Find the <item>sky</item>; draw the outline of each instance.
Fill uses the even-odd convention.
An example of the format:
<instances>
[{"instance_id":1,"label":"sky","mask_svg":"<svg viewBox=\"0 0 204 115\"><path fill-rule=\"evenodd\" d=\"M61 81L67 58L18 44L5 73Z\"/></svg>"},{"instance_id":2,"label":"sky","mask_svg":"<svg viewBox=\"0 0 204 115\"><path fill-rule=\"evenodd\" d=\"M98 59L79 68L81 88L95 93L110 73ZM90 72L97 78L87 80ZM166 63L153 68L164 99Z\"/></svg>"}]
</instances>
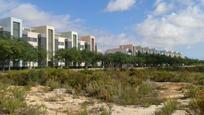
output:
<instances>
[{"instance_id":1,"label":"sky","mask_svg":"<svg viewBox=\"0 0 204 115\"><path fill-rule=\"evenodd\" d=\"M23 19L24 26L29 27L43 25L50 25L55 26L57 32L70 31L70 30L77 31L81 35L85 35L90 34L96 36L98 47L100 51L105 51L106 49L118 47L119 45L124 44L132 43L136 45L140 45L145 47L156 48L162 50L170 50L182 52L186 56L191 58L204 59L204 0L0 0L0 18L11 16Z\"/></svg>"}]
</instances>

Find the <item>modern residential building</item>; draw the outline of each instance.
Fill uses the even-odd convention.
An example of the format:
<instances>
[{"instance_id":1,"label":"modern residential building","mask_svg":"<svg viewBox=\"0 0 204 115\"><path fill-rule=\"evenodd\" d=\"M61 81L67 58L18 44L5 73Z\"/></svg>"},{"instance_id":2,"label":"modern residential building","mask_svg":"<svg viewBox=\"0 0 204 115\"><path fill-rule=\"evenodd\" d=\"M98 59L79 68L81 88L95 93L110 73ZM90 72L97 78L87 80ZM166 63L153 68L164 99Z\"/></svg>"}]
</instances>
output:
<instances>
[{"instance_id":1,"label":"modern residential building","mask_svg":"<svg viewBox=\"0 0 204 115\"><path fill-rule=\"evenodd\" d=\"M124 53L130 55L134 55L135 53L135 46L134 48L133 44L128 44L126 45L120 45L119 48L109 49L106 51L106 54L110 54L118 52Z\"/></svg>"},{"instance_id":2,"label":"modern residential building","mask_svg":"<svg viewBox=\"0 0 204 115\"><path fill-rule=\"evenodd\" d=\"M38 33L31 30L33 29L30 28L26 28L28 29L24 29L23 32L23 39L33 46L33 47L37 48L38 46L38 41L40 37L40 33Z\"/></svg>"},{"instance_id":3,"label":"modern residential building","mask_svg":"<svg viewBox=\"0 0 204 115\"><path fill-rule=\"evenodd\" d=\"M0 19L0 27L1 25L0 29L1 33L0 31L1 36L11 36L15 38L21 38L22 36L22 20L17 18L12 17L8 17L6 18ZM10 64L10 67L21 67L23 66L23 62L21 61L15 62L15 63L11 61L10 61L8 65L5 66L9 66Z\"/></svg>"},{"instance_id":4,"label":"modern residential building","mask_svg":"<svg viewBox=\"0 0 204 115\"><path fill-rule=\"evenodd\" d=\"M65 45L67 38L64 37L60 34L56 34L55 39L55 51L62 49L65 49ZM65 62L62 60L55 63L57 64L54 66L60 66L61 67L65 66Z\"/></svg>"},{"instance_id":5,"label":"modern residential building","mask_svg":"<svg viewBox=\"0 0 204 115\"><path fill-rule=\"evenodd\" d=\"M128 44L126 45L120 45L119 47L123 52L124 50L127 54L131 55L134 55L135 51L134 46L133 44Z\"/></svg>"},{"instance_id":6,"label":"modern residential building","mask_svg":"<svg viewBox=\"0 0 204 115\"><path fill-rule=\"evenodd\" d=\"M38 47L38 42L40 38L40 33L34 32L33 32L31 28L27 28L23 30L23 37L21 37L31 45L36 48ZM23 62L23 67L38 67L38 62L28 62L30 63L26 62Z\"/></svg>"},{"instance_id":7,"label":"modern residential building","mask_svg":"<svg viewBox=\"0 0 204 115\"><path fill-rule=\"evenodd\" d=\"M3 27L1 25L0 27L0 31L3 31Z\"/></svg>"},{"instance_id":8,"label":"modern residential building","mask_svg":"<svg viewBox=\"0 0 204 115\"><path fill-rule=\"evenodd\" d=\"M79 50L81 50L81 51L85 49L86 47L86 42L84 41L79 41Z\"/></svg>"},{"instance_id":9,"label":"modern residential building","mask_svg":"<svg viewBox=\"0 0 204 115\"><path fill-rule=\"evenodd\" d=\"M65 45L67 38L64 37L60 34L56 34L55 39L55 51L59 50L60 49L65 49Z\"/></svg>"},{"instance_id":10,"label":"modern residential building","mask_svg":"<svg viewBox=\"0 0 204 115\"><path fill-rule=\"evenodd\" d=\"M123 53L127 53L126 50L119 48L115 48L111 49L106 50L106 52L104 53L109 54L113 54L119 52Z\"/></svg>"},{"instance_id":11,"label":"modern residential building","mask_svg":"<svg viewBox=\"0 0 204 115\"><path fill-rule=\"evenodd\" d=\"M39 47L40 47L46 50L47 54L47 58L45 62L43 63L42 64L42 65L47 66L54 66L54 62L55 48L55 28L52 26L51 26L45 25L47 26L32 27L33 31L39 33L40 33L40 38L38 44L39 42Z\"/></svg>"},{"instance_id":12,"label":"modern residential building","mask_svg":"<svg viewBox=\"0 0 204 115\"><path fill-rule=\"evenodd\" d=\"M73 48L77 48L75 49L82 50L87 49L93 52L97 52L97 50L96 37L91 35L81 36L79 40L79 38L78 33L73 31L65 32L58 34L55 33L55 28L52 26L47 26L49 25L34 27L23 29L23 21L20 19L12 17L7 17L9 18L0 19L0 34L13 36L15 38L22 38L34 47L38 47L43 48L47 52L47 56L45 61L43 62L33 62L29 63L33 65L33 67L42 66L65 66L65 65L64 61L60 62L55 61L54 56L55 56L55 52L60 49ZM124 44L126 45L121 45L117 48L112 49L108 49L105 53L109 54L119 52L124 53L130 55L137 55L139 52L143 54L156 54L168 56L173 57L179 57L183 58L184 56L179 52L170 51L153 49L148 47L136 46L132 44ZM28 66L28 62L24 62L20 61L14 64L11 60L10 65L13 67L19 67ZM82 63L81 66L85 66ZM76 64L79 65L81 64Z\"/></svg>"},{"instance_id":13,"label":"modern residential building","mask_svg":"<svg viewBox=\"0 0 204 115\"><path fill-rule=\"evenodd\" d=\"M22 24L22 20L17 18L11 17L7 17L9 18L0 19L0 26L2 27L1 30L2 30L8 34L16 38L21 38L22 36L22 30L23 32Z\"/></svg>"},{"instance_id":14,"label":"modern residential building","mask_svg":"<svg viewBox=\"0 0 204 115\"><path fill-rule=\"evenodd\" d=\"M85 36L81 36L80 38L80 41L84 41L85 42L85 46L87 50L88 49L93 52L97 51L96 43L96 39L95 36L89 35Z\"/></svg>"},{"instance_id":15,"label":"modern residential building","mask_svg":"<svg viewBox=\"0 0 204 115\"><path fill-rule=\"evenodd\" d=\"M184 56L179 52L170 51L162 50L161 51L154 48L145 47L139 46L135 46L131 44L126 44L128 45L120 45L119 48L110 49L106 50L106 52L104 53L109 54L119 52L124 53L130 55L137 55L138 53L145 54L152 54L159 55L163 55L171 57L179 57L184 58Z\"/></svg>"},{"instance_id":16,"label":"modern residential building","mask_svg":"<svg viewBox=\"0 0 204 115\"><path fill-rule=\"evenodd\" d=\"M73 31L69 31L71 32L65 32L61 33L62 36L66 38L67 38L66 43L65 44L66 48L77 48L78 49L79 42L78 33Z\"/></svg>"}]
</instances>

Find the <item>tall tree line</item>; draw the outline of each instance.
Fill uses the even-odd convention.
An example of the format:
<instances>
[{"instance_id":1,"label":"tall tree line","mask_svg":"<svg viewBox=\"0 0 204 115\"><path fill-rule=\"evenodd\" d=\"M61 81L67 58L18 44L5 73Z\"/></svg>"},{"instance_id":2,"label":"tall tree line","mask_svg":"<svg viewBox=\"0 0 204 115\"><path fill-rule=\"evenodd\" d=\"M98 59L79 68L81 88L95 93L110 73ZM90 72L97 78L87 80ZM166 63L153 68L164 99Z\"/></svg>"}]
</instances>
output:
<instances>
[{"instance_id":1,"label":"tall tree line","mask_svg":"<svg viewBox=\"0 0 204 115\"><path fill-rule=\"evenodd\" d=\"M85 68L92 67L98 67L98 63L100 62L99 66L109 68L107 67L121 68L125 66L150 67L174 66L190 65L197 64L199 64L204 63L204 62L200 60L196 60L187 58L176 58L170 57L163 55L145 54L139 53L137 55L133 56L118 52L117 52L113 54L104 54L96 52L92 52L86 49L81 51L75 48L72 48L68 49L61 49L57 51L56 51L54 59L56 62L61 61L61 62L65 62L66 67L69 68L70 66L75 67L79 67L81 63L84 63L85 67ZM46 57L46 51L40 48L35 48L28 43L22 39L18 39L10 37L0 36L0 66L4 69L5 67L10 68L10 62L17 63L20 61L27 62L27 63L34 62L38 62L39 65L42 65L44 61L45 63ZM31 66L30 63L29 66Z\"/></svg>"}]
</instances>

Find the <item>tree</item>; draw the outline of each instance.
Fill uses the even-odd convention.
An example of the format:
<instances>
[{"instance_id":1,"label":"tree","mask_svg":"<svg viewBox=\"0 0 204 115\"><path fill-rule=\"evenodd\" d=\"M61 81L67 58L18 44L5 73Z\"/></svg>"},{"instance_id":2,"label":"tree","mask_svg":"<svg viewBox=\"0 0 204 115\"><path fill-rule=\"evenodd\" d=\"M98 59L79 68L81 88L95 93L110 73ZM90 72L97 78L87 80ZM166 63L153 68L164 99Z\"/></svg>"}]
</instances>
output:
<instances>
[{"instance_id":1,"label":"tree","mask_svg":"<svg viewBox=\"0 0 204 115\"><path fill-rule=\"evenodd\" d=\"M11 41L4 38L1 38L0 41L0 53L1 57L0 55L0 61L4 72L4 70L6 63L9 67L9 71L10 69L10 58L12 54L11 45L12 47Z\"/></svg>"},{"instance_id":2,"label":"tree","mask_svg":"<svg viewBox=\"0 0 204 115\"><path fill-rule=\"evenodd\" d=\"M94 57L94 53L90 51L85 49L86 50L82 50L81 52L82 62L85 62L85 68L89 68L87 67L90 66L90 64L93 64Z\"/></svg>"},{"instance_id":3,"label":"tree","mask_svg":"<svg viewBox=\"0 0 204 115\"><path fill-rule=\"evenodd\" d=\"M43 49L39 47L37 49L37 59L39 67L42 67L46 65L46 62L47 54L46 50Z\"/></svg>"}]
</instances>

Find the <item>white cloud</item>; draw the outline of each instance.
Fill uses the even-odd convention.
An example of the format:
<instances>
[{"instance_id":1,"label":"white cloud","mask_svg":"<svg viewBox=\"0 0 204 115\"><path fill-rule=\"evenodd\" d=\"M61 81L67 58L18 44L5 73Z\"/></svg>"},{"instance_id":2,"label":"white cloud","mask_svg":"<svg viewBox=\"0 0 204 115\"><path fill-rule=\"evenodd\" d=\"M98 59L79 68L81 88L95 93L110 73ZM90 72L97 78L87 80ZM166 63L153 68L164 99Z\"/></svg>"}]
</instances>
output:
<instances>
[{"instance_id":1,"label":"white cloud","mask_svg":"<svg viewBox=\"0 0 204 115\"><path fill-rule=\"evenodd\" d=\"M131 40L131 39L127 34L123 33L122 33L115 35L111 33L105 31L97 30L97 32L95 32L95 33L97 37L98 44L98 48L102 50L103 52L107 49L120 47L119 46L119 45L126 44L135 43L135 41Z\"/></svg>"},{"instance_id":2,"label":"white cloud","mask_svg":"<svg viewBox=\"0 0 204 115\"><path fill-rule=\"evenodd\" d=\"M179 4L178 4L178 0L174 0L171 2L165 2L168 4L173 5L178 7L173 9L172 9L171 13L167 12L160 16L154 15L154 12L141 23L137 25L136 30L139 35L143 38L143 43L149 46L168 49L173 49L180 46L189 47L190 47L201 42L204 42L204 12L199 5L199 4L195 5L191 0L186 0L185 7L183 6L184 4L183 2ZM178 5L183 5L181 9L179 8L180 6ZM159 0L160 2L164 2L163 0Z\"/></svg>"},{"instance_id":3,"label":"white cloud","mask_svg":"<svg viewBox=\"0 0 204 115\"><path fill-rule=\"evenodd\" d=\"M106 9L106 11L111 12L120 11L124 11L130 9L136 2L136 0L110 0L110 1L107 6Z\"/></svg>"},{"instance_id":4,"label":"white cloud","mask_svg":"<svg viewBox=\"0 0 204 115\"><path fill-rule=\"evenodd\" d=\"M156 7L154 11L154 15L161 15L166 13L171 10L171 6L167 5L165 2L159 2L161 3L157 3L156 6Z\"/></svg>"}]
</instances>

